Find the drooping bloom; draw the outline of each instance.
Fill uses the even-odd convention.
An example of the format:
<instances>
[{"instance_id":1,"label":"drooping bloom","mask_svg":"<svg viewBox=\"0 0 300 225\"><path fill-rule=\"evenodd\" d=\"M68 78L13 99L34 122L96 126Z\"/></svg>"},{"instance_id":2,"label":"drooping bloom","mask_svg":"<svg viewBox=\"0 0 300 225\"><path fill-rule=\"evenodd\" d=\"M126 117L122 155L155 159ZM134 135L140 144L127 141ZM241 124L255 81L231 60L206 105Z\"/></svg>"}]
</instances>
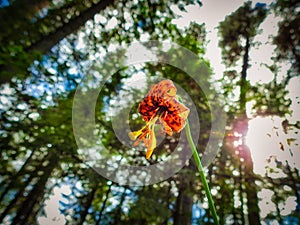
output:
<instances>
[{"instance_id":1,"label":"drooping bloom","mask_svg":"<svg viewBox=\"0 0 300 225\"><path fill-rule=\"evenodd\" d=\"M186 123L186 120L190 110L185 106L179 102L177 96L176 97L177 90L172 81L170 80L163 80L157 84L153 85L148 93L139 105L138 112L142 115L143 119L146 123L144 127L137 131L129 133L129 137L133 140L136 140L133 145L136 146L143 140L146 147L147 147L146 160L150 158L156 146L156 139L154 129L156 123L158 122L162 124L165 132L169 135L173 135L173 132L179 133L184 127Z\"/></svg>"}]
</instances>

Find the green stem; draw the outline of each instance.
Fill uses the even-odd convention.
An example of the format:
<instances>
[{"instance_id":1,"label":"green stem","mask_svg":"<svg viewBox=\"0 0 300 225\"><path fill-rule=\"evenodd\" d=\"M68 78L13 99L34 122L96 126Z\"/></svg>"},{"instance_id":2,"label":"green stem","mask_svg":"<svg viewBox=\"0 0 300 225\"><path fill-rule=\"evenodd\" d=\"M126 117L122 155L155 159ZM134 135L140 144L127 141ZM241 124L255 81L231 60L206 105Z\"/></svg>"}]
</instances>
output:
<instances>
[{"instance_id":1,"label":"green stem","mask_svg":"<svg viewBox=\"0 0 300 225\"><path fill-rule=\"evenodd\" d=\"M195 145L192 138L190 128L188 118L187 121L185 128L188 141L193 154L194 159L198 168L203 185L208 199L209 205L213 218L215 225L219 225L218 215L217 214L212 196L210 190L209 186L208 184L204 173L202 164L198 153Z\"/></svg>"}]
</instances>

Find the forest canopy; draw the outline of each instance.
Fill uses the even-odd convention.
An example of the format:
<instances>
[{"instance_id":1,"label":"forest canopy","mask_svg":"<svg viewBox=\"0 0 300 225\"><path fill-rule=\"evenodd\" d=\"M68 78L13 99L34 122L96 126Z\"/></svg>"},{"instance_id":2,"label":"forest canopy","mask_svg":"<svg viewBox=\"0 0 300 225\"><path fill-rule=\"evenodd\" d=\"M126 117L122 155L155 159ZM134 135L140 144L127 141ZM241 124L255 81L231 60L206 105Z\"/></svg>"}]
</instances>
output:
<instances>
[{"instance_id":1,"label":"forest canopy","mask_svg":"<svg viewBox=\"0 0 300 225\"><path fill-rule=\"evenodd\" d=\"M222 1L176 0L146 0L7 0L0 2L0 102L0 223L17 225L38 224L124 224L158 224L165 225L214 224L204 185L201 181L184 132L174 132L170 135L158 126L154 129L157 143L151 157L145 158L146 150L144 144L134 145L127 133L141 129L146 122L139 112L139 105L152 86L162 80L171 80L175 85L184 105L189 108L190 127L200 157L205 167L205 173L215 204L220 224L300 224L299 126L299 90L291 87L299 85L300 58L299 45L300 21L299 2L295 0L255 1L238 1L228 13ZM204 11L212 5L217 12L224 6L224 15L212 31L204 17L214 11ZM208 54L212 49L219 50L212 58ZM185 26L180 25L181 20L185 20Z\"/></svg>"}]
</instances>

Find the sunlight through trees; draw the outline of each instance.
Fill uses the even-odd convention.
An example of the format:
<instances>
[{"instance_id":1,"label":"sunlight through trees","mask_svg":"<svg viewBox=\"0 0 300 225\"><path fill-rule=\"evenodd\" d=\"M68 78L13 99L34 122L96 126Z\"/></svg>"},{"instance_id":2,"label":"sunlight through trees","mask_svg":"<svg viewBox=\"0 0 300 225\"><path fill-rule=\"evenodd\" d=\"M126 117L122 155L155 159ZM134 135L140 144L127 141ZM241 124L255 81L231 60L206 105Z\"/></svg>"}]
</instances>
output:
<instances>
[{"instance_id":1,"label":"sunlight through trees","mask_svg":"<svg viewBox=\"0 0 300 225\"><path fill-rule=\"evenodd\" d=\"M221 138L220 149L204 171L207 178L221 224L249 225L272 224L300 224L299 128L299 92L292 84L298 84L300 68L299 37L300 30L299 2L295 0L278 0L270 2L239 1L233 11L227 14L214 30L217 40L210 40L212 31L208 29L200 10L208 5L207 1L192 0L150 1L132 0L8 0L0 2L0 111L0 223L16 225L39 224L96 224L101 225L142 224L181 225L214 224L207 197L194 160L188 156L189 148L185 134L180 133L169 136L156 127L157 145L150 159L145 159L145 148L141 145L133 147L127 136L127 132L138 130L145 124L137 110L139 104L152 85L163 79L169 79L173 81L186 106L196 113L197 122L189 124L201 158L209 157L214 150L206 148L212 138ZM169 159L174 163L183 162L183 167L177 172L160 182L151 182L154 176L161 178L168 172L163 166L160 174L146 176L142 168L135 174L125 175L124 165L141 168L145 166L159 166ZM140 42L144 52L137 51L136 64L128 64L128 52L135 42ZM213 45L222 53L222 62L218 65L208 57L208 46ZM216 132L211 132L223 113L227 115L225 136ZM140 186L123 185L107 177L117 177L125 183L139 182L141 177L146 177L151 185ZM180 48L170 47L166 43L175 43L188 51L196 57L196 61L190 60ZM257 56L268 45L272 46L269 59L265 60ZM273 18L275 26L272 35L263 25L265 21ZM214 1L216 13L225 2ZM139 61L148 54L151 60L144 62ZM221 104L220 112L210 112ZM95 121L95 126L87 125L88 120ZM82 98L77 104L78 88ZM102 176L98 172L106 170L107 176ZM265 41L258 39L263 34ZM151 40L161 44L155 46ZM221 68L221 74L215 74Z\"/></svg>"}]
</instances>

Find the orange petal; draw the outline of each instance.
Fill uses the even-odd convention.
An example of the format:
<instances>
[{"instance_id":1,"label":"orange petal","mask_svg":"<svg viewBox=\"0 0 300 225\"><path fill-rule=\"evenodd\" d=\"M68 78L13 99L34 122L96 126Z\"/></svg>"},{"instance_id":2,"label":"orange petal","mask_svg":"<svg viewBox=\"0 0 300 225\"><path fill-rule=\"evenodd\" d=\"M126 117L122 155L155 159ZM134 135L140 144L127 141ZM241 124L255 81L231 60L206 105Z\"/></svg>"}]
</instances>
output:
<instances>
[{"instance_id":1,"label":"orange petal","mask_svg":"<svg viewBox=\"0 0 300 225\"><path fill-rule=\"evenodd\" d=\"M143 117L144 121L149 121L156 113L158 108L164 105L164 102L167 101L172 98L175 98L177 90L175 86L171 80L163 80L157 84L153 85L152 85L150 90L140 104L139 103L138 111Z\"/></svg>"},{"instance_id":2,"label":"orange petal","mask_svg":"<svg viewBox=\"0 0 300 225\"><path fill-rule=\"evenodd\" d=\"M180 132L184 127L186 123L186 119L185 119L181 117L179 116L181 115L175 114L167 114L163 119L166 123L172 130L176 132Z\"/></svg>"},{"instance_id":3,"label":"orange petal","mask_svg":"<svg viewBox=\"0 0 300 225\"><path fill-rule=\"evenodd\" d=\"M165 128L162 130L170 136L172 136L173 132L171 127L161 118L160 117L160 122L163 126Z\"/></svg>"},{"instance_id":4,"label":"orange petal","mask_svg":"<svg viewBox=\"0 0 300 225\"><path fill-rule=\"evenodd\" d=\"M146 153L146 159L149 159L151 156L154 150L155 149L148 149Z\"/></svg>"},{"instance_id":5,"label":"orange petal","mask_svg":"<svg viewBox=\"0 0 300 225\"><path fill-rule=\"evenodd\" d=\"M140 104L139 103L138 111L143 117L144 120L148 122L149 121L154 117L158 108L158 106L152 98L151 96L146 96Z\"/></svg>"}]
</instances>

